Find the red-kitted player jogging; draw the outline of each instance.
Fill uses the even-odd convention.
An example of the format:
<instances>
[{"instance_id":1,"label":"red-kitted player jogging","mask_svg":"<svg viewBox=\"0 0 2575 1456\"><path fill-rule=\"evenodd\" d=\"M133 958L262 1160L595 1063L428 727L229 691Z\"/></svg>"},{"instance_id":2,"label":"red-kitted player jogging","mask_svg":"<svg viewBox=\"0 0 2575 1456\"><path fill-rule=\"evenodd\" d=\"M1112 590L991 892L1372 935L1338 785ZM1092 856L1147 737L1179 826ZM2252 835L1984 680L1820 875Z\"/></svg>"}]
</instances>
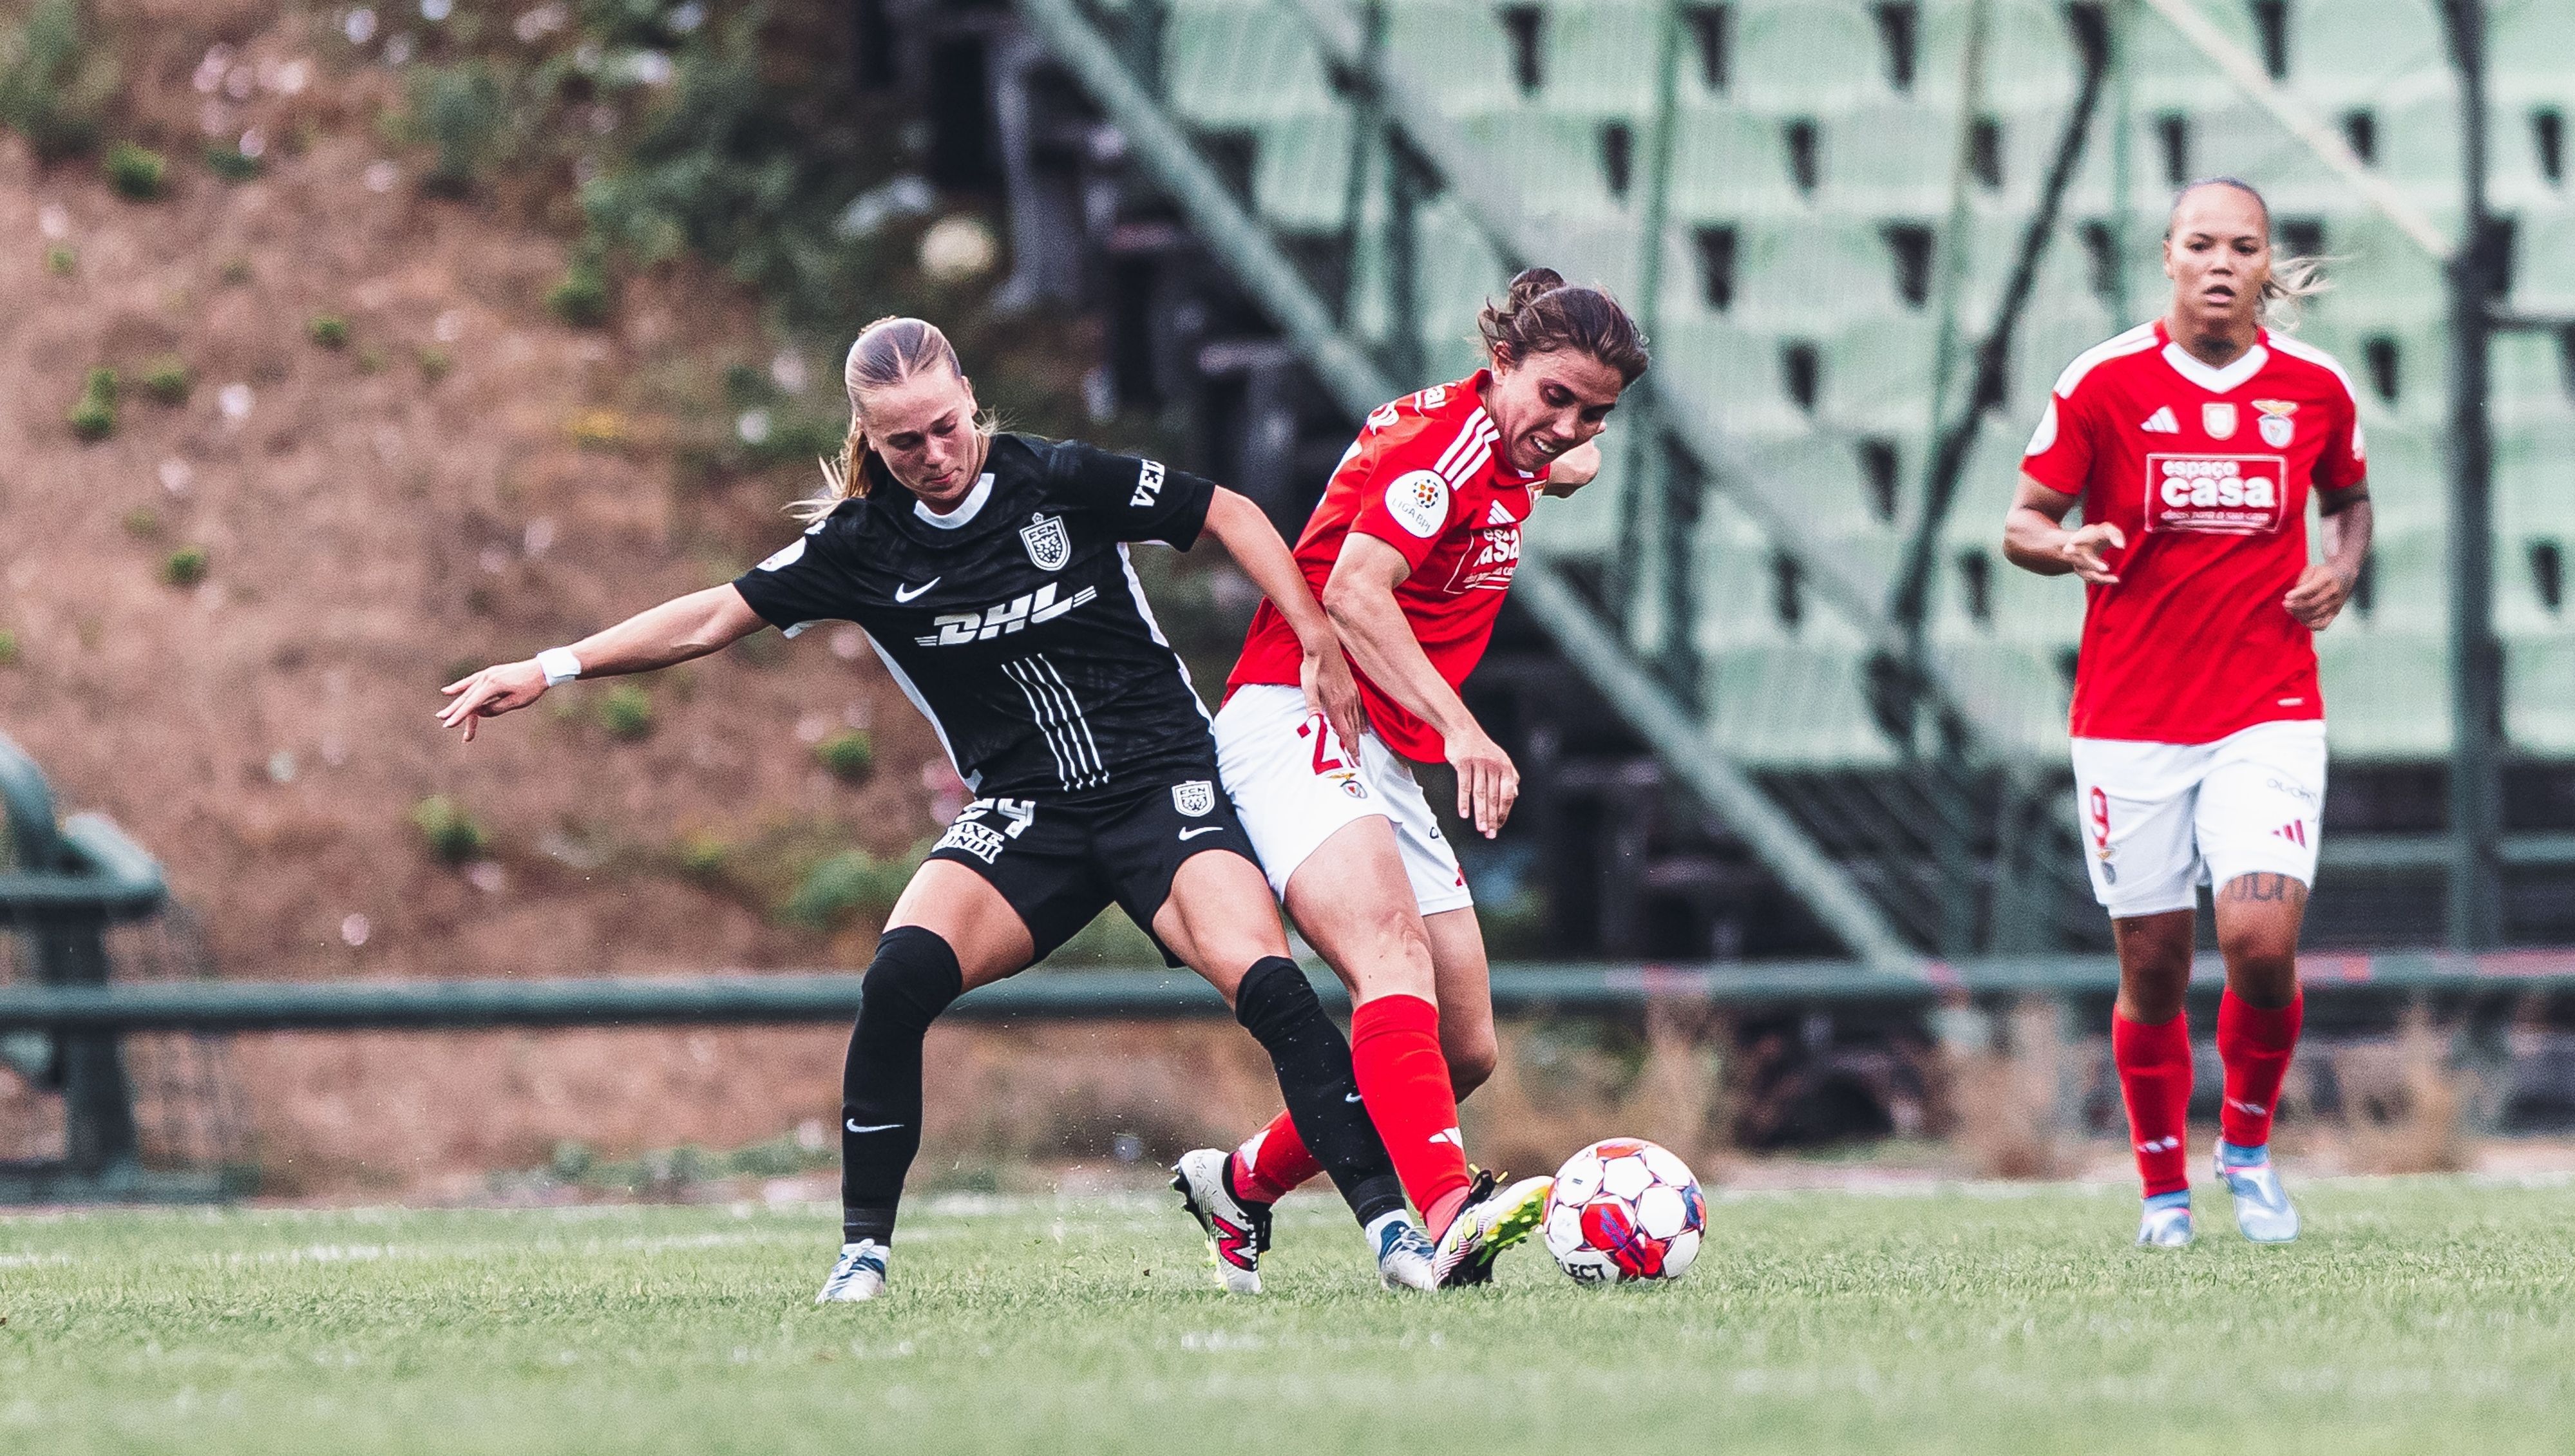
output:
<instances>
[{"instance_id":1,"label":"red-kitted player jogging","mask_svg":"<svg viewBox=\"0 0 2575 1456\"><path fill-rule=\"evenodd\" d=\"M2327 741L2312 634L2333 622L2357 580L2372 535L2363 441L2351 379L2329 355L2265 327L2270 304L2314 291L2312 265L2272 259L2268 207L2249 184L2217 178L2184 188L2173 207L2163 252L2174 290L2168 314L2080 355L2060 378L2024 458L2021 488L2005 525L2004 554L2027 571L2082 578L2087 600L2071 714L2072 759L2092 886L2111 916L2122 975L2111 1038L2145 1193L2140 1244L2178 1248L2193 1240L2184 1140L2193 1069L2183 998L2192 963L2197 884L2211 882L2226 980L2215 1031L2225 1079L2215 1174L2229 1187L2240 1231L2258 1242L2293 1240L2300 1225L2267 1153L2274 1109L2299 1030L2302 1005L2294 956L2317 854ZM2311 497L2321 516L2323 561L2310 563L2305 520ZM2079 499L2086 524L2070 532L2059 524Z\"/></svg>"}]
</instances>

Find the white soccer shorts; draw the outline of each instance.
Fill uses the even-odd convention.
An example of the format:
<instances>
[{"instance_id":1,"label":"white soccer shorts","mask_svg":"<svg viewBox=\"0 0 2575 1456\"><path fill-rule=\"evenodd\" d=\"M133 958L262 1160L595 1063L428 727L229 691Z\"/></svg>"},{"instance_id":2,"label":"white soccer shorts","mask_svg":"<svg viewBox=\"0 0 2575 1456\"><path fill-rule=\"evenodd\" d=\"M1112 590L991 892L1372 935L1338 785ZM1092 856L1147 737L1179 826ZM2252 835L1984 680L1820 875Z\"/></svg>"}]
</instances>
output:
<instances>
[{"instance_id":1,"label":"white soccer shorts","mask_svg":"<svg viewBox=\"0 0 2575 1456\"><path fill-rule=\"evenodd\" d=\"M1275 890L1283 899L1290 877L1325 840L1347 824L1375 815L1390 823L1420 912L1425 915L1470 906L1472 898L1452 849L1409 766L1371 732L1363 734L1356 753L1349 752L1321 715L1309 711L1299 689L1281 685L1250 685L1237 689L1214 720L1222 778Z\"/></svg>"},{"instance_id":2,"label":"white soccer shorts","mask_svg":"<svg viewBox=\"0 0 2575 1456\"><path fill-rule=\"evenodd\" d=\"M2095 897L2115 919L2194 908L2198 883L2222 884L2249 872L2279 873L2313 884L2327 765L2326 727L2319 720L2260 724L2204 745L2088 738L2071 741L2078 813Z\"/></svg>"}]
</instances>

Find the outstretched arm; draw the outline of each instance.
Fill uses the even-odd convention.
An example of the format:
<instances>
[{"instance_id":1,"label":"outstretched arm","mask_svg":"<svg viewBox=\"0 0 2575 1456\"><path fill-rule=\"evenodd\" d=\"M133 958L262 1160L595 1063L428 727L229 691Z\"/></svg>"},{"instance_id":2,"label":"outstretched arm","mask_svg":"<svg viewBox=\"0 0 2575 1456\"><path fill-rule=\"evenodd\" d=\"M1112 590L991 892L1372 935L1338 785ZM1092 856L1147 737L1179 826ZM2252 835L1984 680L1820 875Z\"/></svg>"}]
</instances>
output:
<instances>
[{"instance_id":1,"label":"outstretched arm","mask_svg":"<svg viewBox=\"0 0 2575 1456\"><path fill-rule=\"evenodd\" d=\"M1497 833L1517 796L1518 775L1508 755L1488 736L1428 659L1393 596L1394 588L1410 575L1402 554L1378 538L1354 531L1347 536L1323 595L1323 606L1360 669L1395 702L1441 732L1458 784L1457 812L1488 838Z\"/></svg>"},{"instance_id":2,"label":"outstretched arm","mask_svg":"<svg viewBox=\"0 0 2575 1456\"><path fill-rule=\"evenodd\" d=\"M1286 543L1261 509L1246 496L1221 487L1216 490L1207 512L1205 531L1220 542L1239 567L1283 615L1304 651L1300 681L1309 709L1321 713L1344 743L1354 744L1365 722L1356 686L1331 622L1311 592Z\"/></svg>"},{"instance_id":3,"label":"outstretched arm","mask_svg":"<svg viewBox=\"0 0 2575 1456\"><path fill-rule=\"evenodd\" d=\"M712 654L766 626L734 586L726 585L684 596L645 611L568 647L584 678L627 675L652 671ZM465 741L473 741L479 721L531 706L545 694L547 686L544 670L533 660L489 667L441 690L452 700L439 714L442 727L461 728Z\"/></svg>"},{"instance_id":4,"label":"outstretched arm","mask_svg":"<svg viewBox=\"0 0 2575 1456\"><path fill-rule=\"evenodd\" d=\"M2109 523L2092 523L2070 532L2060 525L2077 498L2053 490L2024 474L2005 523L2003 553L2013 565L2042 576L2075 574L2088 584L2115 585L2119 579L2101 555L2103 549L2124 550L2124 533Z\"/></svg>"}]
</instances>

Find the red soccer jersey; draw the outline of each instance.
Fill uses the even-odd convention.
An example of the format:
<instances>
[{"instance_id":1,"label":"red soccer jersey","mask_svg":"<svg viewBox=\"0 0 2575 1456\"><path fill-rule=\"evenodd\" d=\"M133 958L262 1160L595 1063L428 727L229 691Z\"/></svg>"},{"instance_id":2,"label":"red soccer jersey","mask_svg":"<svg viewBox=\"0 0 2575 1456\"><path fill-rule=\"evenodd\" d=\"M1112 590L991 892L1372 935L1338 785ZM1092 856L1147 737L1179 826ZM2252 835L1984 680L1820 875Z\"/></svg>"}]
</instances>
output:
<instances>
[{"instance_id":1,"label":"red soccer jersey","mask_svg":"<svg viewBox=\"0 0 2575 1456\"><path fill-rule=\"evenodd\" d=\"M1399 551L1411 570L1393 594L1430 664L1452 689L1460 687L1482 657L1520 555L1520 531L1543 475L1520 475L1498 456L1499 433L1479 402L1490 372L1480 371L1464 381L1432 387L1372 411L1358 439L1343 458L1295 546L1294 555L1311 589L1319 598L1351 530L1377 539ZM1228 689L1255 684L1297 685L1302 653L1284 617L1265 600L1256 615ZM1416 762L1444 761L1441 733L1393 701L1361 673L1358 680L1370 728L1392 750Z\"/></svg>"},{"instance_id":2,"label":"red soccer jersey","mask_svg":"<svg viewBox=\"0 0 2575 1456\"><path fill-rule=\"evenodd\" d=\"M2070 722L2074 736L2196 744L2266 722L2321 719L2323 713L2311 633L2280 605L2308 563L2305 512L2311 488L2340 492L2361 485L2367 471L2355 395L2347 373L2324 352L2264 330L2250 352L2225 369L2212 369L2175 345L2159 322L2130 330L2078 357L2060 377L2021 467L2043 487L2082 498L2084 522L2117 525L2128 546L2103 555L2121 581L2088 588Z\"/></svg>"}]
</instances>

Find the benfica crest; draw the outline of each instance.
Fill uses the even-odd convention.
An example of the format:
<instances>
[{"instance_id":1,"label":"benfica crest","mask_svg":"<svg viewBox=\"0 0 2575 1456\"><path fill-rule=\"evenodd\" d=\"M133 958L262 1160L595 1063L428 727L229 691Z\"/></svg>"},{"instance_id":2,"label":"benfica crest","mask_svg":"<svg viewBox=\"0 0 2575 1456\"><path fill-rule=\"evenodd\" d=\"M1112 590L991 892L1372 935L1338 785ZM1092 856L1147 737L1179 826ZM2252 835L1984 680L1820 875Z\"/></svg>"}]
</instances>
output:
<instances>
[{"instance_id":1,"label":"benfica crest","mask_svg":"<svg viewBox=\"0 0 2575 1456\"><path fill-rule=\"evenodd\" d=\"M1185 816L1200 817L1209 813L1215 805L1215 787L1211 780L1188 780L1172 785L1172 794L1176 810Z\"/></svg>"},{"instance_id":2,"label":"benfica crest","mask_svg":"<svg viewBox=\"0 0 2575 1456\"><path fill-rule=\"evenodd\" d=\"M1049 572L1059 571L1070 561L1071 545L1069 533L1061 517L1039 514L1019 533L1032 563L1041 570Z\"/></svg>"},{"instance_id":3,"label":"benfica crest","mask_svg":"<svg viewBox=\"0 0 2575 1456\"><path fill-rule=\"evenodd\" d=\"M2257 421L2257 428L2264 441L2275 448L2286 448L2293 438L2295 429L2293 417L2297 407L2294 402L2270 400L2255 400L2253 404L2260 417Z\"/></svg>"}]
</instances>

